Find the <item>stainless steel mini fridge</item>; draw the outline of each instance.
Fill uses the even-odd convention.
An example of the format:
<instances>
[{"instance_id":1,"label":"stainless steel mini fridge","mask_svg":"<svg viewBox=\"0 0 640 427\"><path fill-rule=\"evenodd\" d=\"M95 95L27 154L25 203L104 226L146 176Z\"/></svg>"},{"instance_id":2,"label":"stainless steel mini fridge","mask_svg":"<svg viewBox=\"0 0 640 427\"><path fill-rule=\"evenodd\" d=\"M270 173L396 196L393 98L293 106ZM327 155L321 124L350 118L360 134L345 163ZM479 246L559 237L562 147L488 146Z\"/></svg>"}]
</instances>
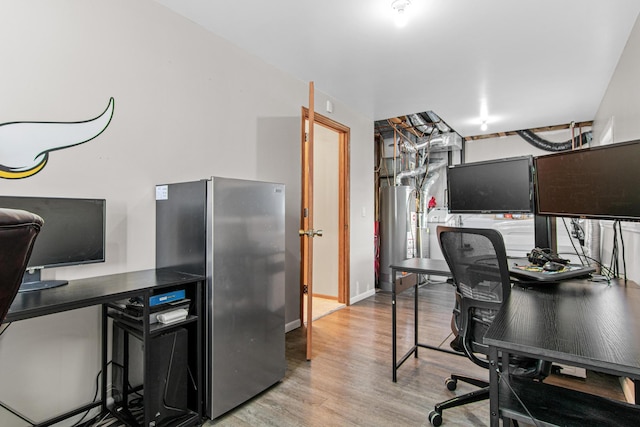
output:
<instances>
[{"instance_id":1,"label":"stainless steel mini fridge","mask_svg":"<svg viewBox=\"0 0 640 427\"><path fill-rule=\"evenodd\" d=\"M170 267L190 273L206 275L205 304L206 315L204 345L205 397L204 405L207 416L213 419L232 409L278 382L284 377L286 364L285 357L284 294L285 272L285 189L283 184L214 177L205 180L156 186L156 268Z\"/></svg>"}]
</instances>

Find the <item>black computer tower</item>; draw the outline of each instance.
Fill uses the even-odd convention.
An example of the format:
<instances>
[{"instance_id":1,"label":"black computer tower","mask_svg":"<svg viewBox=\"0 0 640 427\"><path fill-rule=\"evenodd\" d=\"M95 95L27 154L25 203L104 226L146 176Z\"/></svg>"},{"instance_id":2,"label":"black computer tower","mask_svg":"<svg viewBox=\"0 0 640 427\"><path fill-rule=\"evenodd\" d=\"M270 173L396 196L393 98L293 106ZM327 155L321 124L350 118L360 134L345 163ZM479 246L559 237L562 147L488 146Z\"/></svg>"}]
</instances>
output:
<instances>
[{"instance_id":1,"label":"black computer tower","mask_svg":"<svg viewBox=\"0 0 640 427\"><path fill-rule=\"evenodd\" d=\"M131 355L131 337L138 337L124 329L114 322L112 355L113 359L112 374L112 393L116 410L121 418L125 419L133 425L143 425L144 413L148 413L148 419L153 420L156 427L176 425L179 420L189 413L188 403L188 331L183 328L176 328L166 333L148 339L148 351L151 355L146 371L147 375L144 388L140 392L144 397L144 406L133 404L137 399L136 387L130 383L130 379L141 375L142 369L141 363L142 355Z\"/></svg>"}]
</instances>

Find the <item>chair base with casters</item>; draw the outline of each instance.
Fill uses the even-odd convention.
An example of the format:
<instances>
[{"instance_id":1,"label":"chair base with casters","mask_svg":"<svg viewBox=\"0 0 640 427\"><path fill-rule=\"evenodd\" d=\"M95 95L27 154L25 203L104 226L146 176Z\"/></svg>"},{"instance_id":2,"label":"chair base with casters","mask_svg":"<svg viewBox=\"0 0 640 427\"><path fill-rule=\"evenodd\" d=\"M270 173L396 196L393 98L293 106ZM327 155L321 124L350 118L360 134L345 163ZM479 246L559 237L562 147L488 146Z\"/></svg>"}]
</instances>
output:
<instances>
[{"instance_id":1,"label":"chair base with casters","mask_svg":"<svg viewBox=\"0 0 640 427\"><path fill-rule=\"evenodd\" d=\"M480 401L489 399L489 382L484 380L461 375L453 374L444 381L446 386L449 391L456 390L458 380L481 388L462 395L457 396L435 405L434 409L428 415L428 419L431 425L438 427L443 423L442 414L444 410ZM551 363L546 361L529 359L515 357L510 361L509 370L510 375L514 375L521 378L527 378L533 381L541 381L549 375L551 370ZM512 420L513 426L518 427L517 420Z\"/></svg>"},{"instance_id":2,"label":"chair base with casters","mask_svg":"<svg viewBox=\"0 0 640 427\"><path fill-rule=\"evenodd\" d=\"M448 400L435 405L435 408L428 414L428 419L432 426L440 426L442 423L442 414L443 410L476 402L489 399L489 382L478 379L454 374L445 380L445 384L448 390L453 391L457 388L457 382L460 381L477 386L482 388L466 394L454 397Z\"/></svg>"}]
</instances>

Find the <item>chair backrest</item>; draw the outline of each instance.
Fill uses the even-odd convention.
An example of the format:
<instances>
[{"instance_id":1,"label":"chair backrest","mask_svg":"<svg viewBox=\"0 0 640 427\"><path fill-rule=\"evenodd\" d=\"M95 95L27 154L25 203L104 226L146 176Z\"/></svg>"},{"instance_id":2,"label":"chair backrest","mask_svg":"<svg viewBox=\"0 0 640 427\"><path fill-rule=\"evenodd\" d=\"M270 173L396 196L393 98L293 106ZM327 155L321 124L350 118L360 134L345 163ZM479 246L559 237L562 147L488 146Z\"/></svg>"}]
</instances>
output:
<instances>
[{"instance_id":1,"label":"chair backrest","mask_svg":"<svg viewBox=\"0 0 640 427\"><path fill-rule=\"evenodd\" d=\"M451 271L456 288L457 300L459 305L456 322L465 352L470 359L481 366L488 367L487 360L478 358L475 353L487 355L488 347L483 344L483 337L502 304L510 296L511 286L505 247L502 236L497 230L491 229L459 228L438 226L437 231L438 239L445 259Z\"/></svg>"},{"instance_id":2,"label":"chair backrest","mask_svg":"<svg viewBox=\"0 0 640 427\"><path fill-rule=\"evenodd\" d=\"M30 212L20 210L0 208L0 322L3 321L20 287L24 273L32 251L35 240L43 224L42 218Z\"/></svg>"}]
</instances>

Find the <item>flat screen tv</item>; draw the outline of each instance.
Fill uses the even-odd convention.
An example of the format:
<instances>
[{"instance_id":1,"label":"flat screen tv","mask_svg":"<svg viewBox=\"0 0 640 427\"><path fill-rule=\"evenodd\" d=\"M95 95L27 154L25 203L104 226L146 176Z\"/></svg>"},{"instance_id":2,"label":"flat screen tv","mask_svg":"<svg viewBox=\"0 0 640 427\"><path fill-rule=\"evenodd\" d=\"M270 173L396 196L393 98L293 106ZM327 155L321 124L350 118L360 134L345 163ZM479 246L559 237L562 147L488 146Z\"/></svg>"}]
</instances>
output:
<instances>
[{"instance_id":1,"label":"flat screen tv","mask_svg":"<svg viewBox=\"0 0 640 427\"><path fill-rule=\"evenodd\" d=\"M448 210L452 213L463 213L467 214L530 213L534 213L533 190L532 156L517 157L470 163L450 166L447 173L448 189Z\"/></svg>"},{"instance_id":2,"label":"flat screen tv","mask_svg":"<svg viewBox=\"0 0 640 427\"><path fill-rule=\"evenodd\" d=\"M548 216L575 217L598 219L640 220L640 141L633 141L571 151L536 157L534 161L536 198L536 214Z\"/></svg>"},{"instance_id":3,"label":"flat screen tv","mask_svg":"<svg viewBox=\"0 0 640 427\"><path fill-rule=\"evenodd\" d=\"M0 207L26 210L39 215L43 218L44 224L35 242L20 292L64 285L68 282L64 280L40 280L40 269L101 262L105 261L105 199L99 199L4 196L0 196Z\"/></svg>"}]
</instances>

